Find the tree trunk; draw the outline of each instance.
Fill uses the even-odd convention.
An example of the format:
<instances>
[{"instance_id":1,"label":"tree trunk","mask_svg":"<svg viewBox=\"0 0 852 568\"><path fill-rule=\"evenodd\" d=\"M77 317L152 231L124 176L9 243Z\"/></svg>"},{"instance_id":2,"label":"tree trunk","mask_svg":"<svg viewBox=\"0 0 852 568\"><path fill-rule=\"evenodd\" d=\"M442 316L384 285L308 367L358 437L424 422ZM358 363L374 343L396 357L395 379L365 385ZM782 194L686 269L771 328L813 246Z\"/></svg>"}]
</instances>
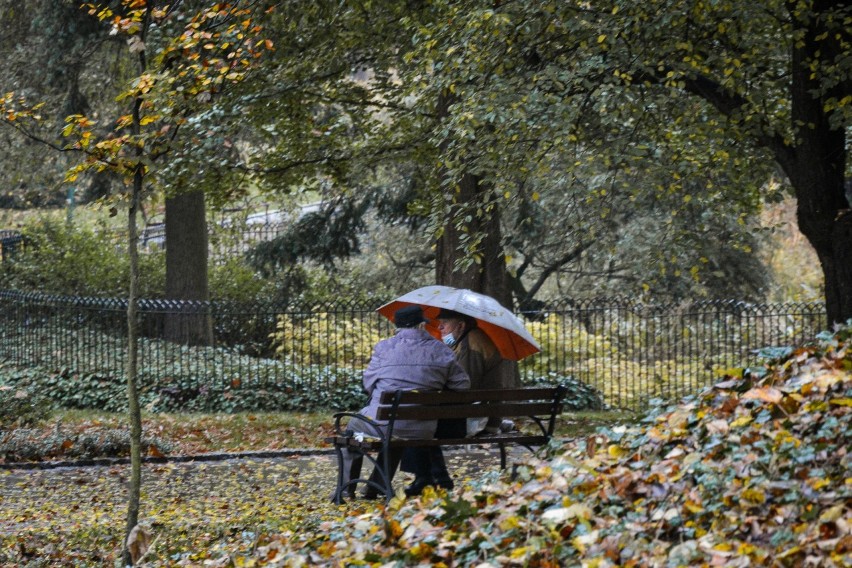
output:
<instances>
[{"instance_id":1,"label":"tree trunk","mask_svg":"<svg viewBox=\"0 0 852 568\"><path fill-rule=\"evenodd\" d=\"M512 294L502 244L500 211L496 205L487 212L480 205L487 201L489 190L480 177L473 174L465 174L460 181L454 202L449 208L443 231L436 244L436 284L468 289L491 296L507 308L512 308ZM478 248L479 260L463 269L457 269L456 260L463 260L463 234L475 239L482 237ZM455 97L446 91L439 96L436 107L436 113L441 120L448 115ZM442 152L446 150L445 143L438 148ZM464 220L469 214L471 220Z\"/></svg>"},{"instance_id":2,"label":"tree trunk","mask_svg":"<svg viewBox=\"0 0 852 568\"><path fill-rule=\"evenodd\" d=\"M203 192L185 192L166 200L165 226L166 234L166 295L169 300L190 300L204 302L209 300L207 265L208 244L204 196ZM180 313L166 313L164 338L187 345L211 345L213 341L211 316L207 307L196 305Z\"/></svg>"},{"instance_id":3,"label":"tree trunk","mask_svg":"<svg viewBox=\"0 0 852 568\"><path fill-rule=\"evenodd\" d=\"M461 229L457 227L459 216L463 218L470 214L465 206L470 206L476 212L477 205L485 199L488 189L477 175L467 174L461 180L457 196L457 204L452 207L450 216L445 224L444 231L437 243L436 258L436 283L461 288L467 288L493 297L506 307L512 308L512 297L502 244L499 210L495 207L485 216L471 215L470 221L465 221ZM475 237L482 236L478 251L480 260L471 264L464 270L456 269L456 260L462 260L462 238L465 234Z\"/></svg>"},{"instance_id":4,"label":"tree trunk","mask_svg":"<svg viewBox=\"0 0 852 568\"><path fill-rule=\"evenodd\" d=\"M137 306L139 269L138 252L138 241L136 217L140 202L144 177L143 165L137 165L133 178L128 217L128 251L130 266L128 300L127 310L128 348L126 367L128 414L130 426L130 445L131 471L123 553L124 565L130 565L134 563L128 544L129 536L138 523L141 495L141 438L142 434L141 415L137 384L138 354L137 348L138 338ZM134 124L138 131L142 99L137 99L133 110ZM142 154L140 149L137 155Z\"/></svg>"},{"instance_id":5,"label":"tree trunk","mask_svg":"<svg viewBox=\"0 0 852 568\"><path fill-rule=\"evenodd\" d=\"M852 318L852 213L845 193L846 135L843 128L832 128L824 108L825 98L839 94L831 91L819 98L814 95L820 88L818 77L812 75L809 63L814 60L831 61L840 47L832 42L833 33L825 40L821 41L816 38L826 32L819 16L800 23L804 36L793 50L792 65L792 117L794 124L800 124L795 147L781 154L778 159L790 180L797 198L797 215L800 228L816 251L824 274L826 306L828 324L841 323ZM813 6L816 13L826 9L832 2L818 2ZM834 90L843 89L842 83Z\"/></svg>"}]
</instances>

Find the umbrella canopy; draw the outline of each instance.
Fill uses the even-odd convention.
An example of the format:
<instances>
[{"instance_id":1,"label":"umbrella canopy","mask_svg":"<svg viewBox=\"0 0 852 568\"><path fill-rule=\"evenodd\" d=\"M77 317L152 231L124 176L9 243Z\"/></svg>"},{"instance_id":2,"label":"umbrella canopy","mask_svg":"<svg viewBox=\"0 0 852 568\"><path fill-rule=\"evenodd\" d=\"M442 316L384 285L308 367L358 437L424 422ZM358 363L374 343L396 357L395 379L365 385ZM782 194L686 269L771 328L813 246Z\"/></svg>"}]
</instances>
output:
<instances>
[{"instance_id":1,"label":"umbrella canopy","mask_svg":"<svg viewBox=\"0 0 852 568\"><path fill-rule=\"evenodd\" d=\"M409 305L420 305L430 322L426 329L436 337L441 337L434 320L441 309L451 310L476 318L479 327L495 344L504 359L519 360L540 351L540 347L519 318L492 297L466 289L460 289L446 286L434 285L420 288L407 293L380 307L377 311L391 321L396 310Z\"/></svg>"}]
</instances>

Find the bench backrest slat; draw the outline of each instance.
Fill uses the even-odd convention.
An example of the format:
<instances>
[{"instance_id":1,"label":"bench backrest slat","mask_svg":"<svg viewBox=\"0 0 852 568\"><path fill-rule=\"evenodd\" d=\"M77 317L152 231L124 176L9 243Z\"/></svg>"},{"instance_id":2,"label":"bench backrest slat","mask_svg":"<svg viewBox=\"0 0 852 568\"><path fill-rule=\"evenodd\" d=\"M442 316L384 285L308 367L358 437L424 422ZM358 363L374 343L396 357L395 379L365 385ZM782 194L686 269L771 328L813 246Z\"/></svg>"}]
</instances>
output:
<instances>
[{"instance_id":1,"label":"bench backrest slat","mask_svg":"<svg viewBox=\"0 0 852 568\"><path fill-rule=\"evenodd\" d=\"M550 415L554 409L554 403L550 402L519 402L475 404L431 405L401 406L395 408L391 406L382 406L378 409L376 418L380 420L421 420L486 417L498 417L505 418L514 417ZM561 412L561 404L556 409L557 413Z\"/></svg>"}]
</instances>

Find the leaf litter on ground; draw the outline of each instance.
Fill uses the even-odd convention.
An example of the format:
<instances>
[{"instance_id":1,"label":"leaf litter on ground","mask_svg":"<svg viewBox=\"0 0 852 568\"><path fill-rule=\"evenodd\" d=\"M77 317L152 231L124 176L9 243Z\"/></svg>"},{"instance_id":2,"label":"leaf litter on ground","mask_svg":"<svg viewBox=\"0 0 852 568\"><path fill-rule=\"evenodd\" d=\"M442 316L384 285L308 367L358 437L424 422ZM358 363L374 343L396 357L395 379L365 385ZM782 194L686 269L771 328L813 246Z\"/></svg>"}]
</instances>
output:
<instances>
[{"instance_id":1,"label":"leaf litter on ground","mask_svg":"<svg viewBox=\"0 0 852 568\"><path fill-rule=\"evenodd\" d=\"M451 468L465 480L453 494L427 489L420 499L394 498L388 506L358 500L341 507L329 503L335 468L329 456L316 457L295 475L283 459L191 469L170 464L148 473L143 498L145 529L150 536L150 548L139 565L146 566L493 566L852 566L852 476L848 451L852 410L852 357L849 346L852 329L846 327L759 370L734 374L698 396L670 406L654 408L638 425L603 428L594 434L551 447L548 456L526 460L508 472L487 471L480 461L453 460ZM114 468L95 479L73 471L58 480L48 475L11 479L7 472L0 504L0 566L20 566L38 558L84 566L102 566L117 557L126 469ZM56 500L56 492L73 493L74 500Z\"/></svg>"},{"instance_id":2,"label":"leaf litter on ground","mask_svg":"<svg viewBox=\"0 0 852 568\"><path fill-rule=\"evenodd\" d=\"M603 568L611 566L852 566L852 476L849 453L852 422L852 329L845 327L811 347L798 349L760 371L727 378L697 397L650 412L639 427L613 429L555 448L548 458L529 461L510 474L487 475L470 482L455 494L427 490L420 499L396 500L385 510L348 510L346 517L322 521L316 530L292 530L261 536L251 554L240 559L254 566L478 566L518 566L549 567L573 565ZM232 557L221 556L209 566L231 566Z\"/></svg>"}]
</instances>

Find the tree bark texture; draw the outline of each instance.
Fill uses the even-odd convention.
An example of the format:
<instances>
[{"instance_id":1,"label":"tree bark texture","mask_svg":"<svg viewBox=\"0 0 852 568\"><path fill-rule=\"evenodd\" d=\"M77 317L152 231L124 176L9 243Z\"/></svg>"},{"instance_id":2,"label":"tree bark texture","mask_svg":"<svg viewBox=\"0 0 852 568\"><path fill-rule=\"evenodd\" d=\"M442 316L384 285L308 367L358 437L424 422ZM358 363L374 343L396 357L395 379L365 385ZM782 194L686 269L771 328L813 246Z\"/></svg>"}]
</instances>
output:
<instances>
[{"instance_id":1,"label":"tree bark texture","mask_svg":"<svg viewBox=\"0 0 852 568\"><path fill-rule=\"evenodd\" d=\"M812 60L830 61L840 54L841 48L838 41L832 41L833 32L823 42L816 38L827 31L818 14L835 2L815 2L813 16L800 24L805 35L792 54L792 119L798 126L795 146L775 154L794 188L797 199L797 215L800 228L817 253L825 278L825 293L828 323L842 323L852 318L852 213L845 192L845 174L847 155L845 129L832 127L824 107L825 100L842 92L849 83L845 82L819 97L814 95L820 88L818 78L808 66Z\"/></svg>"},{"instance_id":2,"label":"tree bark texture","mask_svg":"<svg viewBox=\"0 0 852 568\"><path fill-rule=\"evenodd\" d=\"M208 242L204 196L203 192L186 192L166 199L165 207L166 255L166 295L168 300L187 300L207 302L209 298L207 271ZM170 312L165 315L164 332L166 339L188 345L211 345L213 341L211 316L208 308L196 306L181 313Z\"/></svg>"},{"instance_id":3,"label":"tree bark texture","mask_svg":"<svg viewBox=\"0 0 852 568\"><path fill-rule=\"evenodd\" d=\"M468 173L461 180L457 196L457 203L463 207L453 207L452 212L445 225L443 233L437 242L436 259L436 283L461 288L465 288L492 296L507 308L512 308L512 299L502 242L499 211L497 207L493 208L486 217L471 216L470 221L464 222L461 228L457 227L459 216L465 216L469 214L463 206L466 204L473 205L484 201L488 190L479 177ZM461 237L465 232L471 235L483 235L480 248L481 262L475 262L463 270L456 269L456 260L460 258L462 243Z\"/></svg>"},{"instance_id":4,"label":"tree bark texture","mask_svg":"<svg viewBox=\"0 0 852 568\"><path fill-rule=\"evenodd\" d=\"M130 272L127 310L128 350L126 366L128 410L128 418L130 425L130 445L131 471L124 543L122 555L125 565L132 565L133 561L128 545L129 536L138 523L141 497L141 439L142 435L141 414L137 382L138 360L138 330L137 311L139 267L138 248L137 214L144 180L143 167L139 165L134 173L128 218L128 252L130 264ZM133 112L135 125L139 125L141 99L137 99Z\"/></svg>"}]
</instances>

